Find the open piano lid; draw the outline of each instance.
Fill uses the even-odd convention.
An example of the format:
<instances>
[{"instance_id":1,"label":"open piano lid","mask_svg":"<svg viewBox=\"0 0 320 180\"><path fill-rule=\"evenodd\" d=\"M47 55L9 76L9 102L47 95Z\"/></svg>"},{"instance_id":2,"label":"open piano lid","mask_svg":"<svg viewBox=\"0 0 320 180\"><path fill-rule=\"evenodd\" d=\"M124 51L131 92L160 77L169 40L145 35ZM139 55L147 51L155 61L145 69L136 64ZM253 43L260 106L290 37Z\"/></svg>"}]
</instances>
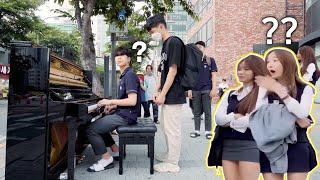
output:
<instances>
[{"instance_id":1,"label":"open piano lid","mask_svg":"<svg viewBox=\"0 0 320 180\"><path fill-rule=\"evenodd\" d=\"M58 86L63 86L79 88L91 88L92 84L92 78L91 71L86 71L80 66L70 61L63 59L56 55L52 53L50 55L50 67L49 82L51 86L57 85Z\"/></svg>"}]
</instances>

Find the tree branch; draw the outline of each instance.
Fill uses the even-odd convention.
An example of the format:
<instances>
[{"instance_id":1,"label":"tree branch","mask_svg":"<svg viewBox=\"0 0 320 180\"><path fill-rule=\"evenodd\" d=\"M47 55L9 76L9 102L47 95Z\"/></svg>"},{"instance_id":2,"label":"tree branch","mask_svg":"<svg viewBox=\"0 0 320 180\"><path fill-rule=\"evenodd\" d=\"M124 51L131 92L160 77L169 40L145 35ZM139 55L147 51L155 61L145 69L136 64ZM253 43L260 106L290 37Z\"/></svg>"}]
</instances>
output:
<instances>
[{"instance_id":1,"label":"tree branch","mask_svg":"<svg viewBox=\"0 0 320 180\"><path fill-rule=\"evenodd\" d=\"M83 25L81 15L80 3L79 0L76 0L74 1L75 5L75 17L77 21L78 29L81 31Z\"/></svg>"}]
</instances>

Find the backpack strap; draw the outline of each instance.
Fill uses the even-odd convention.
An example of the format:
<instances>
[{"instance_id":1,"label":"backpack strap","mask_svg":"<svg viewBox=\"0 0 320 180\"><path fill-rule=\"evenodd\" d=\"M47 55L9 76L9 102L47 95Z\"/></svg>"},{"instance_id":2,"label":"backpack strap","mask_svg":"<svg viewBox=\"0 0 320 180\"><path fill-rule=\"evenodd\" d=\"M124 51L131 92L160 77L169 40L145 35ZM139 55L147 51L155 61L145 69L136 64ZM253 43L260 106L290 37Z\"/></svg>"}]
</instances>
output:
<instances>
[{"instance_id":1,"label":"backpack strap","mask_svg":"<svg viewBox=\"0 0 320 180\"><path fill-rule=\"evenodd\" d=\"M169 50L169 45L172 38L176 38L179 39L184 45L184 43L179 37L175 36L170 36L167 41L165 49L166 49L166 52L170 51Z\"/></svg>"},{"instance_id":2,"label":"backpack strap","mask_svg":"<svg viewBox=\"0 0 320 180\"><path fill-rule=\"evenodd\" d=\"M167 41L165 49L167 51L165 52L169 52L169 45L172 37L169 37Z\"/></svg>"},{"instance_id":3,"label":"backpack strap","mask_svg":"<svg viewBox=\"0 0 320 180\"><path fill-rule=\"evenodd\" d=\"M205 59L209 67L211 68L211 58L207 56L205 56Z\"/></svg>"}]
</instances>

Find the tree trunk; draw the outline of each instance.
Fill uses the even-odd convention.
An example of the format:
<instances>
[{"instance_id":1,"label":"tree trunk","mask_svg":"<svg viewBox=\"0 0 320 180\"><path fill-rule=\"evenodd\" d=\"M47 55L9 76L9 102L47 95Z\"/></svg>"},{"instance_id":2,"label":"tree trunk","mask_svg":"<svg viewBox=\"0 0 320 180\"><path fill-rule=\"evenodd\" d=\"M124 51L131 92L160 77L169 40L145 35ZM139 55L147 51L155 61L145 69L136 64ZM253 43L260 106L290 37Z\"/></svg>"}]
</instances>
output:
<instances>
[{"instance_id":1,"label":"tree trunk","mask_svg":"<svg viewBox=\"0 0 320 180\"><path fill-rule=\"evenodd\" d=\"M88 0L83 4L85 9L84 13L83 14L81 18L80 9L77 10L80 7L76 5L76 19L77 17L78 28L80 32L82 41L80 58L81 64L84 68L85 70L89 70L92 71L93 80L92 83L92 91L96 94L100 96L102 96L102 92L103 90L101 82L97 72L96 69L95 49L94 47L92 30L91 23L91 17L93 14L93 9L95 5L96 1L97 0Z\"/></svg>"}]
</instances>

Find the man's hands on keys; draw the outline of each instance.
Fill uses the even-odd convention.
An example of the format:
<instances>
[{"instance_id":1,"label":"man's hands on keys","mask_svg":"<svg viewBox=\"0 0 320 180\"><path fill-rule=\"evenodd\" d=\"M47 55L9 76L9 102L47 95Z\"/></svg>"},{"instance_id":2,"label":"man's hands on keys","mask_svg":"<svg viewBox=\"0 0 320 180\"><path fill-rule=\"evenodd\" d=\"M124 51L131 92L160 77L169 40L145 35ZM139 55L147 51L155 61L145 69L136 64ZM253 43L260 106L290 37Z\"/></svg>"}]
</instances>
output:
<instances>
[{"instance_id":1,"label":"man's hands on keys","mask_svg":"<svg viewBox=\"0 0 320 180\"><path fill-rule=\"evenodd\" d=\"M117 105L106 105L104 109L104 111L106 114L110 114L113 110L117 108Z\"/></svg>"},{"instance_id":2,"label":"man's hands on keys","mask_svg":"<svg viewBox=\"0 0 320 180\"><path fill-rule=\"evenodd\" d=\"M108 99L102 99L104 100L100 100L97 105L100 107L105 106L113 105L112 100Z\"/></svg>"}]
</instances>

